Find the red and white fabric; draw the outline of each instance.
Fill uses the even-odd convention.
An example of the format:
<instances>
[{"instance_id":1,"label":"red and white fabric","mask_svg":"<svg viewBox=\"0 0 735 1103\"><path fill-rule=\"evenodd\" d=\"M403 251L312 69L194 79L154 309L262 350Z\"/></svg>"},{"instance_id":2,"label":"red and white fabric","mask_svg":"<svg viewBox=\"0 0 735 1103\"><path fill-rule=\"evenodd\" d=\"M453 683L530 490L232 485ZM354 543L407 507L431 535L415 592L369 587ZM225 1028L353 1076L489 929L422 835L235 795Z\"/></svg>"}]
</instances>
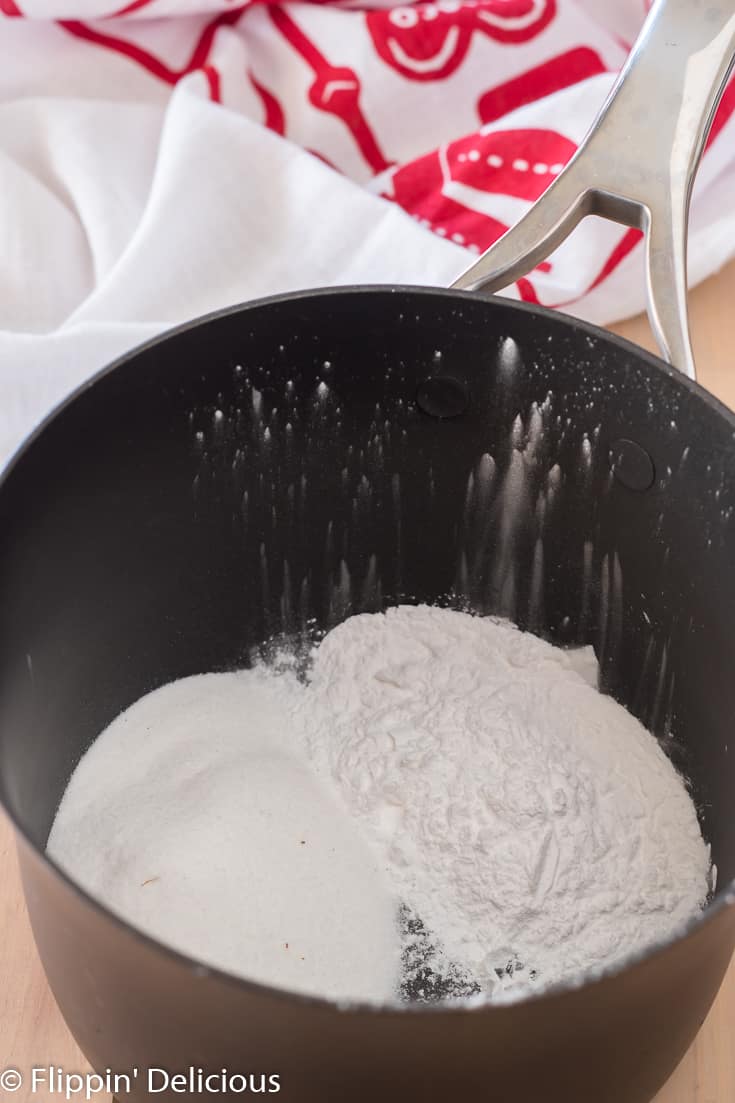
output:
<instances>
[{"instance_id":1,"label":"red and white fabric","mask_svg":"<svg viewBox=\"0 0 735 1103\"><path fill-rule=\"evenodd\" d=\"M224 305L290 289L350 282L448 283L536 199L569 159L607 92L645 15L645 0L440 0L396 6L381 0L236 4L236 0L88 0L0 0L0 460L53 402L106 361L168 325ZM507 292L602 322L635 313L644 305L639 233L588 219L553 256ZM690 237L692 283L710 274L735 252L735 85L723 99L698 178Z\"/></svg>"}]
</instances>

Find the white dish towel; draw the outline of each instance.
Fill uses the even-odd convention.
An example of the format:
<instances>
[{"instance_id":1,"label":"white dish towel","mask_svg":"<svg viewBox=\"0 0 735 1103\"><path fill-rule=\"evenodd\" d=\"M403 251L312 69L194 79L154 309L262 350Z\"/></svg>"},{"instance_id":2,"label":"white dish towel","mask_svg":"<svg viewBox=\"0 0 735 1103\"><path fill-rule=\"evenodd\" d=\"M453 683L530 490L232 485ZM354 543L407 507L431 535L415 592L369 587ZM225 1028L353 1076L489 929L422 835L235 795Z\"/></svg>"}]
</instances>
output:
<instances>
[{"instance_id":1,"label":"white dish towel","mask_svg":"<svg viewBox=\"0 0 735 1103\"><path fill-rule=\"evenodd\" d=\"M442 0L399 6L345 2L236 5L232 0L134 0L122 8L112 0L0 0L0 463L55 401L108 360L169 325L222 306L289 289L353 282L448 283L541 193L577 146L619 68L645 14L646 0ZM636 233L589 218L543 268L509 291L600 322L629 315L643 308L641 250ZM735 252L735 89L727 90L697 182L691 229L691 281L704 279Z\"/></svg>"}]
</instances>

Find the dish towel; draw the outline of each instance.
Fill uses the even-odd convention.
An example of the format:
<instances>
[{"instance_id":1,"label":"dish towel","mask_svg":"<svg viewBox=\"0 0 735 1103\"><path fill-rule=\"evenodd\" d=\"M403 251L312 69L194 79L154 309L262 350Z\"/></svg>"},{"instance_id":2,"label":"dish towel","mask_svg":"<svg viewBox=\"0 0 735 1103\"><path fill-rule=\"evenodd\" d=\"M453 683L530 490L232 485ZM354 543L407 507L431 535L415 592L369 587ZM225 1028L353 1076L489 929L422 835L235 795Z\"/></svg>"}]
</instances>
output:
<instances>
[{"instance_id":1,"label":"dish towel","mask_svg":"<svg viewBox=\"0 0 735 1103\"><path fill-rule=\"evenodd\" d=\"M62 395L115 356L172 324L229 304L291 289L354 282L399 282L447 285L542 193L573 153L614 79L645 15L646 0L440 0L394 7L353 0L272 4L226 0L20 0L0 0L0 462ZM588 218L565 245L510 292L600 322L633 314L644 307L639 233ZM735 86L726 90L701 168L694 200L690 240L692 283L713 272L735 251Z\"/></svg>"}]
</instances>

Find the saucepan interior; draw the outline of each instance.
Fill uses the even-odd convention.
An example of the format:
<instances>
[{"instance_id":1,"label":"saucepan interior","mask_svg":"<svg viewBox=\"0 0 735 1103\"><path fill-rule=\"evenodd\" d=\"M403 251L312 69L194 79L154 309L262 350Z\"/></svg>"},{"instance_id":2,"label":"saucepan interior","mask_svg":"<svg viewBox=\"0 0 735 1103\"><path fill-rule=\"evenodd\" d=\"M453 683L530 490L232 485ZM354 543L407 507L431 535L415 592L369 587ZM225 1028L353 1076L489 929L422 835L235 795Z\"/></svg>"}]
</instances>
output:
<instances>
[{"instance_id":1,"label":"saucepan interior","mask_svg":"<svg viewBox=\"0 0 735 1103\"><path fill-rule=\"evenodd\" d=\"M729 746L735 696L730 657L735 650L735 490L735 419L711 397L633 346L550 313L455 292L377 288L308 293L225 312L148 345L96 378L48 421L13 462L0 489L0 797L26 839L42 851L67 779L90 742L120 711L149 690L184 675L241 667L274 636L305 642L353 612L379 610L399 601L434 602L505 616L560 645L594 644L604 685L655 733L688 779L718 871L718 894L735 877L735 824L730 813L735 770Z\"/></svg>"}]
</instances>

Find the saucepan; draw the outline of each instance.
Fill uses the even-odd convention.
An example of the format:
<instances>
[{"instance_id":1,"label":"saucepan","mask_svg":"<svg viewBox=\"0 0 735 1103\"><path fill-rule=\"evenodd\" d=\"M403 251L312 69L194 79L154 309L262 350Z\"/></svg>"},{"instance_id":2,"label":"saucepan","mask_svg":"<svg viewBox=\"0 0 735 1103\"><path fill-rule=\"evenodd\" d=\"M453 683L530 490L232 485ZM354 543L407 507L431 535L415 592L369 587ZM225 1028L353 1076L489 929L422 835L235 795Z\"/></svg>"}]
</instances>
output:
<instances>
[{"instance_id":1,"label":"saucepan","mask_svg":"<svg viewBox=\"0 0 735 1103\"><path fill-rule=\"evenodd\" d=\"M79 389L36 430L7 467L0 488L0 798L16 829L23 882L35 938L53 993L80 1047L96 1070L140 1071L118 1099L148 1099L143 1069L279 1074L282 1097L295 1103L485 1100L542 1103L646 1103L687 1049L713 1001L735 946L735 738L735 417L694 382L686 316L685 236L691 180L734 52L735 2L671 0L655 4L625 69L584 146L534 209L450 290L382 286L313 291L240 306L188 324L122 358ZM458 601L481 613L499 613L561 645L594 644L603 687L643 720L687 778L719 874L707 907L680 936L582 982L565 983L510 1004L404 1004L376 1008L301 996L219 972L153 941L93 900L43 854L49 830L70 773L87 747L118 713L148 691L184 675L239 667L266 639L331 626L354 611L380 609L399 601ZM560 313L483 294L531 268L586 214L606 215L645 230L650 314L665 360ZM522 492L505 494L510 454L534 423L537 443ZM473 473L487 452L497 463L497 496L478 495Z\"/></svg>"}]
</instances>

